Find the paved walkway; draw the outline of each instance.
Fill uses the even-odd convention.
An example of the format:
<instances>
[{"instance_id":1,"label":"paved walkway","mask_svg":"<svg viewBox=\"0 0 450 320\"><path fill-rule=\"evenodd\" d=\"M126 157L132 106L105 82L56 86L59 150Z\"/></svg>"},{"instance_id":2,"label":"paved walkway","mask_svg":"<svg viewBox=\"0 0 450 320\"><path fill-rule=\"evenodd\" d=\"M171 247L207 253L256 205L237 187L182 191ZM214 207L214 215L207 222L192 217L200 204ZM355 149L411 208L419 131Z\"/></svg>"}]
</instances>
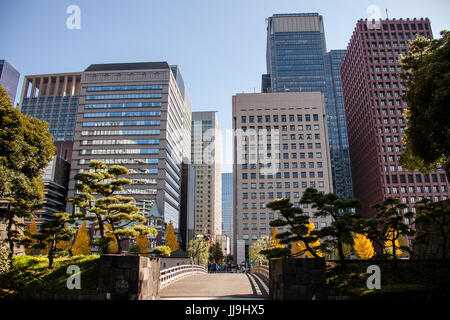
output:
<instances>
[{"instance_id":1,"label":"paved walkway","mask_svg":"<svg viewBox=\"0 0 450 320\"><path fill-rule=\"evenodd\" d=\"M239 273L219 274L200 274L184 278L164 288L160 292L160 298L163 300L259 300L268 298L268 289L266 283L258 275Z\"/></svg>"}]
</instances>

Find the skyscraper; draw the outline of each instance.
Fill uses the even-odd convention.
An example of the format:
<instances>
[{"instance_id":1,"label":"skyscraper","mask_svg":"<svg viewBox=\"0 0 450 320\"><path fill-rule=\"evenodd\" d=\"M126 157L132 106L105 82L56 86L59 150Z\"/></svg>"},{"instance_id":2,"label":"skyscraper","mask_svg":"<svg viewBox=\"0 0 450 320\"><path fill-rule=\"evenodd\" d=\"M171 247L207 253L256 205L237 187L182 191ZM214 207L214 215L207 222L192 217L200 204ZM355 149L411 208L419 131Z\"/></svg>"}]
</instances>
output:
<instances>
[{"instance_id":1,"label":"skyscraper","mask_svg":"<svg viewBox=\"0 0 450 320\"><path fill-rule=\"evenodd\" d=\"M74 73L51 74L41 75L31 75L25 76L23 84L19 107L21 112L26 115L32 116L38 119L46 121L49 125L49 130L53 137L54 144L57 148L57 155L67 161L71 162L75 126L75 122L78 106L82 73L76 72Z\"/></svg>"},{"instance_id":2,"label":"skyscraper","mask_svg":"<svg viewBox=\"0 0 450 320\"><path fill-rule=\"evenodd\" d=\"M233 173L223 173L222 176L222 229L224 234L230 238L230 242L233 243L233 194Z\"/></svg>"},{"instance_id":3,"label":"skyscraper","mask_svg":"<svg viewBox=\"0 0 450 320\"><path fill-rule=\"evenodd\" d=\"M314 218L311 206L300 205L300 200L305 190L311 186L321 192L328 193L332 192L332 177L328 141L328 133L323 94L319 92L309 93L290 92L283 93L239 94L233 97L233 128L236 134L234 139L233 194L234 251L238 263L242 263L242 257L248 257L248 249L252 243L264 236L269 236L271 232L270 222L277 218L272 210L266 208L267 203L276 199L289 198L295 207L301 207L311 218L318 230L331 224L330 218Z\"/></svg>"},{"instance_id":4,"label":"skyscraper","mask_svg":"<svg viewBox=\"0 0 450 320\"><path fill-rule=\"evenodd\" d=\"M408 105L400 98L406 91L400 78L399 56L409 54L408 41L414 39L417 35L432 39L431 25L428 19L401 20L392 19L373 23L366 20L359 20L350 41L341 67L343 94L345 103L355 197L361 200L363 205L362 210L363 215L370 216L375 212L369 206L390 197L399 198L411 209L415 202L426 197L436 201L448 199L449 194L448 185L444 171L440 170L428 175L423 175L417 172L410 172L401 167L398 160L403 151L402 136L407 125L402 115Z\"/></svg>"},{"instance_id":5,"label":"skyscraper","mask_svg":"<svg viewBox=\"0 0 450 320\"><path fill-rule=\"evenodd\" d=\"M221 147L221 138L218 119L217 112L192 112L192 155L191 160L196 172L196 203L195 226L195 234L207 236L215 241L217 236L222 234L222 198Z\"/></svg>"},{"instance_id":6,"label":"skyscraper","mask_svg":"<svg viewBox=\"0 0 450 320\"><path fill-rule=\"evenodd\" d=\"M263 75L262 84L262 92L319 92L324 93L329 134L333 177L333 189L338 196L351 199L353 195L348 148L345 113L340 89L341 87L338 69L342 55L342 51L332 51L327 54L323 21L323 17L316 13L299 13L297 14L276 14L268 18L267 37L267 75Z\"/></svg>"},{"instance_id":7,"label":"skyscraper","mask_svg":"<svg viewBox=\"0 0 450 320\"><path fill-rule=\"evenodd\" d=\"M109 165L123 165L130 170L131 185L125 187L123 194L134 197L137 205L145 216L162 217L165 223L173 222L174 228L178 233L180 214L180 201L182 170L182 161L190 159L190 118L186 117L192 111L186 88L179 88L181 74L174 74L174 69L165 62L145 62L143 63L97 64L87 67L82 77L78 111L75 128L74 147L71 170L71 180L69 186L69 197L75 195L75 174L89 169L88 165L91 160L100 160ZM183 132L188 127L188 133Z\"/></svg>"},{"instance_id":8,"label":"skyscraper","mask_svg":"<svg viewBox=\"0 0 450 320\"><path fill-rule=\"evenodd\" d=\"M0 85L7 91L11 101L12 105L14 106L20 74L14 67L5 60L1 59L0 62Z\"/></svg>"}]
</instances>

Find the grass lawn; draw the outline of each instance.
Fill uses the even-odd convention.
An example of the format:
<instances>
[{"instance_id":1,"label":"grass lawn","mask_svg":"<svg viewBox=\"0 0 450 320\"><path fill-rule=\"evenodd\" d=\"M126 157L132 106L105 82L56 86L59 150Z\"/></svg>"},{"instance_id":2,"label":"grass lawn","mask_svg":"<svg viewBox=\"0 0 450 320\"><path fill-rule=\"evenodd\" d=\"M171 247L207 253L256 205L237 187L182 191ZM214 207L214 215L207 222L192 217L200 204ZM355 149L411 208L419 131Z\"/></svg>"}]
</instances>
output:
<instances>
[{"instance_id":1,"label":"grass lawn","mask_svg":"<svg viewBox=\"0 0 450 320\"><path fill-rule=\"evenodd\" d=\"M13 266L8 272L0 276L0 299L8 295L12 295L20 293L21 289L26 288L55 289L66 289L66 282L68 277L67 270L68 266L73 265L79 266L81 270L81 288L87 290L92 289L96 289L98 285L98 275L99 255L65 257L55 259L54 264L52 269L48 269L48 258L43 256L18 256L14 257Z\"/></svg>"},{"instance_id":2,"label":"grass lawn","mask_svg":"<svg viewBox=\"0 0 450 320\"><path fill-rule=\"evenodd\" d=\"M430 292L435 296L448 295L450 291L450 276L448 267L441 262L423 261L399 261L397 268L393 267L392 261L366 261L357 263L349 261L345 268L339 262L327 262L327 277L329 296L348 296L352 299L379 299L402 298L426 298ZM381 270L381 290L368 290L366 283L369 276L366 272L369 265L378 265Z\"/></svg>"}]
</instances>

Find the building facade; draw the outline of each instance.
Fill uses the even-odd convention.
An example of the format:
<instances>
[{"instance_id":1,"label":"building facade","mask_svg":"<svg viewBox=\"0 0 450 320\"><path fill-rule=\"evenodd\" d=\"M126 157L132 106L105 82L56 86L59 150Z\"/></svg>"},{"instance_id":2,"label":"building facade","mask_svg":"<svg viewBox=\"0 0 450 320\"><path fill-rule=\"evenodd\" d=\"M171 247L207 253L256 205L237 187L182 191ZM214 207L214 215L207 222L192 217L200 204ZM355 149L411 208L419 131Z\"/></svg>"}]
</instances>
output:
<instances>
[{"instance_id":1,"label":"building facade","mask_svg":"<svg viewBox=\"0 0 450 320\"><path fill-rule=\"evenodd\" d=\"M50 220L56 213L65 212L69 178L70 172L70 163L55 155L49 165L44 169L44 173L42 177L44 184L44 194L45 196L42 208L34 212L35 219L34 220L38 226L43 223ZM26 221L26 223L31 223L31 221Z\"/></svg>"},{"instance_id":2,"label":"building facade","mask_svg":"<svg viewBox=\"0 0 450 320\"><path fill-rule=\"evenodd\" d=\"M221 164L222 156L221 136L217 114L217 112L192 112L192 155L191 160L196 172L196 184L195 188L196 192L195 221L195 234L205 236L216 241L216 236L222 234L222 184Z\"/></svg>"},{"instance_id":3,"label":"building facade","mask_svg":"<svg viewBox=\"0 0 450 320\"><path fill-rule=\"evenodd\" d=\"M333 190L339 196L347 199L353 197L353 192L348 147L345 113L341 92L339 65L343 54L341 50L327 52L323 20L322 16L316 13L300 13L296 14L276 14L268 18L267 35L267 75L263 75L262 84L262 92L319 92L324 93L331 151L333 182Z\"/></svg>"},{"instance_id":4,"label":"building facade","mask_svg":"<svg viewBox=\"0 0 450 320\"><path fill-rule=\"evenodd\" d=\"M165 62L149 62L147 63L129 63L92 65L86 69L82 76L78 110L75 127L74 144L69 189L69 198L75 195L75 174L89 169L88 165L91 160L100 160L109 165L123 165L129 169L131 184L121 193L135 198L136 204L150 221L158 221L161 217L165 224L172 222L177 233L180 221L182 161L190 159L190 120L188 124L185 115L192 111L186 88L179 88L181 74L175 75L172 68ZM184 132L185 128L189 128L189 135Z\"/></svg>"},{"instance_id":5,"label":"building facade","mask_svg":"<svg viewBox=\"0 0 450 320\"><path fill-rule=\"evenodd\" d=\"M7 91L12 104L14 107L17 91L18 85L20 77L20 73L10 64L1 58L0 63L0 85Z\"/></svg>"},{"instance_id":6,"label":"building facade","mask_svg":"<svg viewBox=\"0 0 450 320\"><path fill-rule=\"evenodd\" d=\"M53 137L54 142L73 142L75 127L75 122L79 100L82 72L75 73L52 74L40 75L31 75L25 76L23 84L19 107L21 112L26 115L32 116L40 120L46 121L49 125L49 130Z\"/></svg>"},{"instance_id":7,"label":"building facade","mask_svg":"<svg viewBox=\"0 0 450 320\"><path fill-rule=\"evenodd\" d=\"M230 240L230 243L233 244L233 184L233 173L223 173L222 176L222 230L223 234L227 236ZM233 254L233 246L231 246L230 250Z\"/></svg>"},{"instance_id":8,"label":"building facade","mask_svg":"<svg viewBox=\"0 0 450 320\"><path fill-rule=\"evenodd\" d=\"M403 151L402 137L407 124L402 115L408 105L400 98L406 91L400 78L401 71L398 56L409 54L408 42L418 35L431 39L433 35L429 19L393 19L374 22L359 20L350 41L341 66L342 84L346 113L355 197L361 200L363 205L361 212L367 217L375 213L369 206L390 197L399 198L411 208L419 200L426 197L436 201L447 200L449 195L448 184L444 171L440 170L429 175L423 175L417 172L409 172L400 166L399 157Z\"/></svg>"},{"instance_id":9,"label":"building facade","mask_svg":"<svg viewBox=\"0 0 450 320\"><path fill-rule=\"evenodd\" d=\"M311 187L325 193L333 192L327 123L323 95L318 92L314 93L286 92L284 93L239 94L233 97L233 128L235 132L234 145L233 183L235 187L233 191L234 247L234 252L240 264L243 256L248 257L248 248L254 242L264 236L270 236L271 230L269 223L278 217L274 212L266 208L267 203L276 199L289 198L294 206L301 207L318 229L329 226L331 222L330 218L313 218L313 212L310 207L298 204L305 190Z\"/></svg>"}]
</instances>

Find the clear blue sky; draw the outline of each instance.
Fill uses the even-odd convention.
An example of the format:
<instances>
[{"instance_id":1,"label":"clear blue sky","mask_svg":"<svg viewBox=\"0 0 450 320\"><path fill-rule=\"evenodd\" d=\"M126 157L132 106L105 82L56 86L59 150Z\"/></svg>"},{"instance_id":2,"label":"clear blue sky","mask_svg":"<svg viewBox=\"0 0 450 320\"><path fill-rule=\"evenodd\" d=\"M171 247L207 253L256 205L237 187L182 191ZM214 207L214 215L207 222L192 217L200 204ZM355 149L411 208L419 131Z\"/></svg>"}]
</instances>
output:
<instances>
[{"instance_id":1,"label":"clear blue sky","mask_svg":"<svg viewBox=\"0 0 450 320\"><path fill-rule=\"evenodd\" d=\"M22 73L16 103L20 97L20 91L24 75L81 71L93 63L161 61L179 65L193 103L193 111L219 111L220 125L223 130L231 127L231 98L235 93L260 91L261 74L266 73L265 53L266 47L266 28L265 19L275 13L317 12L324 17L327 49L345 49L358 19L368 17L367 8L371 5L378 5L382 10L382 18L385 18L385 8L389 9L389 18L430 17L435 38L442 29L449 29L450 0L347 0L343 1L329 0L304 1L298 0L139 0L0 0L0 58L6 59ZM66 28L67 13L66 8L73 3L81 8L81 30L70 30ZM231 165L224 165L223 172L231 172Z\"/></svg>"}]
</instances>

